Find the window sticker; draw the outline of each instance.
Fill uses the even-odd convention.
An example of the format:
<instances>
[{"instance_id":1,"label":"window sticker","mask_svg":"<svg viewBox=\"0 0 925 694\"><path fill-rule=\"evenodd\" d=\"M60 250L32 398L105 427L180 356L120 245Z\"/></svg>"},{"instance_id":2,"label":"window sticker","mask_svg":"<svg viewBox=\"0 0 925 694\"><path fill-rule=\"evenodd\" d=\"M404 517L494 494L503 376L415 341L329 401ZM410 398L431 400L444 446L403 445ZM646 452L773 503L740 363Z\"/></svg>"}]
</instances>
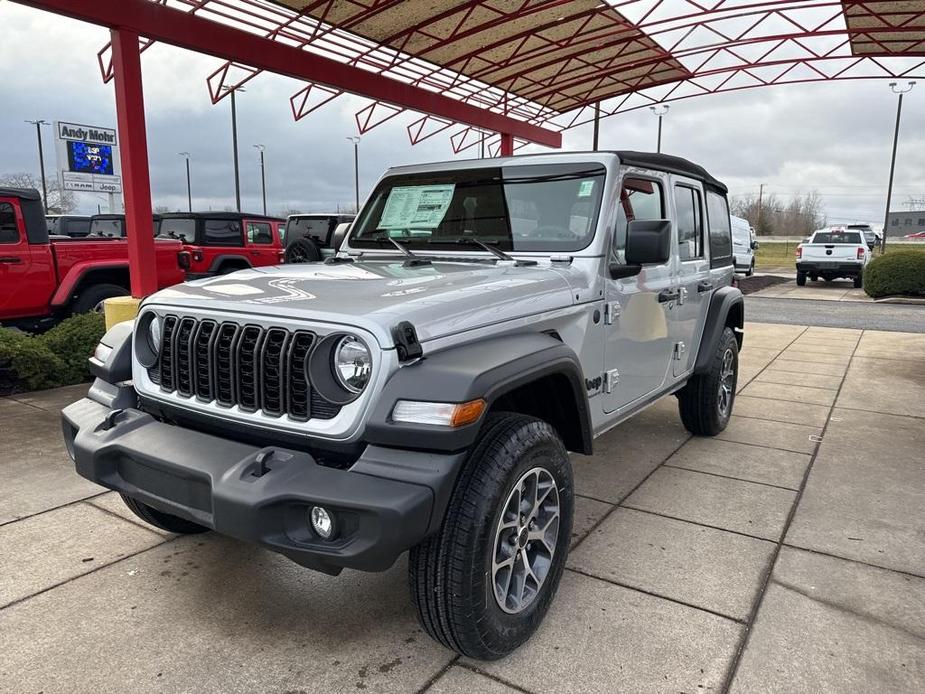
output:
<instances>
[{"instance_id":1,"label":"window sticker","mask_svg":"<svg viewBox=\"0 0 925 694\"><path fill-rule=\"evenodd\" d=\"M439 185L405 186L396 187L391 190L385 205L379 225L380 229L434 229L441 223L452 200L456 184L441 184Z\"/></svg>"},{"instance_id":2,"label":"window sticker","mask_svg":"<svg viewBox=\"0 0 925 694\"><path fill-rule=\"evenodd\" d=\"M592 193L594 185L594 180L586 180L581 182L578 193L578 197L582 198L585 197L590 197Z\"/></svg>"}]
</instances>

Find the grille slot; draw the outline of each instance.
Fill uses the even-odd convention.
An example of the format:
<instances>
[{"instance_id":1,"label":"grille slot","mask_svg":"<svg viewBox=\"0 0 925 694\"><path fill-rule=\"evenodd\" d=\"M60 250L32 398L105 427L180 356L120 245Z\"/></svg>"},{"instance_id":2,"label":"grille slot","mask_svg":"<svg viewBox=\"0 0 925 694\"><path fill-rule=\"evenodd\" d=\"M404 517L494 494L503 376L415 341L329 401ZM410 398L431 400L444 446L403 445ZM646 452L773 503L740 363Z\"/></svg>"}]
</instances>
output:
<instances>
[{"instance_id":1,"label":"grille slot","mask_svg":"<svg viewBox=\"0 0 925 694\"><path fill-rule=\"evenodd\" d=\"M269 417L287 417L292 420L330 419L338 415L342 407L325 401L311 386L306 369L306 359L317 341L314 333L303 330L290 331L280 327L266 328L254 325L241 326L234 323L188 317L167 316L163 321L161 346L158 364L147 371L153 382L159 383L162 391L226 407L236 407L245 412L260 412Z\"/></svg>"}]
</instances>

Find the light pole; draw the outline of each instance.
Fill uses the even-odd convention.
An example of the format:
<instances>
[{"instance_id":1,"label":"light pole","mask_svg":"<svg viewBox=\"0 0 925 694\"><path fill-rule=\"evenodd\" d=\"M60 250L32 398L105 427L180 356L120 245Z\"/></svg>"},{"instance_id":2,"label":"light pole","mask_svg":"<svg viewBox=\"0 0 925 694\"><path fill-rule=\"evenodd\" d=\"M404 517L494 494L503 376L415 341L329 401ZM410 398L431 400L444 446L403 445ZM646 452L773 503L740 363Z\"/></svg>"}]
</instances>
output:
<instances>
[{"instance_id":1,"label":"light pole","mask_svg":"<svg viewBox=\"0 0 925 694\"><path fill-rule=\"evenodd\" d=\"M352 142L354 147L355 191L355 205L356 203L355 213L359 215L359 189L358 166L358 145L361 138L356 136L348 137L346 139Z\"/></svg>"},{"instance_id":2,"label":"light pole","mask_svg":"<svg viewBox=\"0 0 925 694\"><path fill-rule=\"evenodd\" d=\"M649 107L653 114L658 117L657 146L657 152L661 153L662 129L662 120L664 115L666 115L670 108L670 105L661 104L661 105Z\"/></svg>"},{"instance_id":3,"label":"light pole","mask_svg":"<svg viewBox=\"0 0 925 694\"><path fill-rule=\"evenodd\" d=\"M237 123L236 110L236 92L246 92L244 87L237 87L223 86L223 91L230 94L231 104L232 128L233 159L234 169L236 210L241 213L241 203L238 148Z\"/></svg>"},{"instance_id":4,"label":"light pole","mask_svg":"<svg viewBox=\"0 0 925 694\"><path fill-rule=\"evenodd\" d=\"M898 94L898 99L893 142L888 186L883 234L881 241L881 252L885 253L887 233L888 235L890 209L896 157L902 109L903 97L906 93L910 92L916 83L915 81L909 81L906 87L900 88L895 81L889 85L894 94Z\"/></svg>"},{"instance_id":5,"label":"light pole","mask_svg":"<svg viewBox=\"0 0 925 694\"><path fill-rule=\"evenodd\" d=\"M188 211L192 213L191 188L190 161L190 152L180 152L178 155L185 158L186 175L188 198Z\"/></svg>"},{"instance_id":6,"label":"light pole","mask_svg":"<svg viewBox=\"0 0 925 694\"><path fill-rule=\"evenodd\" d=\"M43 146L41 129L41 125L47 124L47 121L40 119L38 120L26 120L25 122L35 125L36 129L38 145L38 152L40 168L40 173L42 185L43 202L45 214L48 214L48 209L47 190L43 151Z\"/></svg>"},{"instance_id":7,"label":"light pole","mask_svg":"<svg viewBox=\"0 0 925 694\"><path fill-rule=\"evenodd\" d=\"M255 144L254 147L259 151L262 189L263 214L266 216L267 212L266 193L265 161L265 145L261 144Z\"/></svg>"}]
</instances>

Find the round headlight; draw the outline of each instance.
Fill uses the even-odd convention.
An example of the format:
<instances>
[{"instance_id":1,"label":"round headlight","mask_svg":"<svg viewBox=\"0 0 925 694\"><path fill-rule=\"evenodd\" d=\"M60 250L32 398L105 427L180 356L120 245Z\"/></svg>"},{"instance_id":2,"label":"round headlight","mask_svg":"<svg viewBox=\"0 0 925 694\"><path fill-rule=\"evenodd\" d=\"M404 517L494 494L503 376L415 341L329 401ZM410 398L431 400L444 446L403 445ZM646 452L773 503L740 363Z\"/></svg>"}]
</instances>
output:
<instances>
[{"instance_id":1,"label":"round headlight","mask_svg":"<svg viewBox=\"0 0 925 694\"><path fill-rule=\"evenodd\" d=\"M352 335L346 335L338 342L333 351L333 372L338 383L351 393L359 393L368 383L371 373L371 357L369 349L363 341Z\"/></svg>"},{"instance_id":2,"label":"round headlight","mask_svg":"<svg viewBox=\"0 0 925 694\"><path fill-rule=\"evenodd\" d=\"M148 345L153 352L155 356L158 354L161 344L162 332L161 320L156 316L149 321L147 336Z\"/></svg>"}]
</instances>

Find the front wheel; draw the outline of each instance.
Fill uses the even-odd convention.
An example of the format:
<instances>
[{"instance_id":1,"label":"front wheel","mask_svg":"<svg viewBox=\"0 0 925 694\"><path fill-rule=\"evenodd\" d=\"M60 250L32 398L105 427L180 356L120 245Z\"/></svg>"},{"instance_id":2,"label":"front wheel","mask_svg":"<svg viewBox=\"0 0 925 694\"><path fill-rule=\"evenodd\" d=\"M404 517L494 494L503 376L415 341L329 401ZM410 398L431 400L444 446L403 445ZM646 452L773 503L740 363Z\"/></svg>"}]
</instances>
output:
<instances>
[{"instance_id":1,"label":"front wheel","mask_svg":"<svg viewBox=\"0 0 925 694\"><path fill-rule=\"evenodd\" d=\"M751 277L753 275L755 267L755 262L753 259L750 264L749 269L745 272L745 276L747 277Z\"/></svg>"},{"instance_id":2,"label":"front wheel","mask_svg":"<svg viewBox=\"0 0 925 694\"><path fill-rule=\"evenodd\" d=\"M92 312L103 313L105 299L121 296L125 296L129 293L125 288L112 284L99 284L88 287L80 292L72 306L72 313L77 314Z\"/></svg>"},{"instance_id":3,"label":"front wheel","mask_svg":"<svg viewBox=\"0 0 925 694\"><path fill-rule=\"evenodd\" d=\"M736 390L738 366L738 344L732 329L726 326L712 356L708 372L693 376L678 393L679 411L683 423L686 429L695 435L714 436L726 429L732 411Z\"/></svg>"},{"instance_id":4,"label":"front wheel","mask_svg":"<svg viewBox=\"0 0 925 694\"><path fill-rule=\"evenodd\" d=\"M798 271L796 277L796 282L797 286L805 286L806 282L806 274Z\"/></svg>"},{"instance_id":5,"label":"front wheel","mask_svg":"<svg viewBox=\"0 0 925 694\"><path fill-rule=\"evenodd\" d=\"M501 412L489 417L459 476L440 531L410 551L409 578L411 596L423 628L437 641L460 654L489 661L505 656L527 641L542 621L554 597L565 565L573 520L573 485L569 457L559 437L549 424L530 416Z\"/></svg>"},{"instance_id":6,"label":"front wheel","mask_svg":"<svg viewBox=\"0 0 925 694\"><path fill-rule=\"evenodd\" d=\"M120 494L125 505L139 518L149 524L162 530L177 534L194 534L207 532L208 528L179 517L158 510L144 503L124 494Z\"/></svg>"}]
</instances>

